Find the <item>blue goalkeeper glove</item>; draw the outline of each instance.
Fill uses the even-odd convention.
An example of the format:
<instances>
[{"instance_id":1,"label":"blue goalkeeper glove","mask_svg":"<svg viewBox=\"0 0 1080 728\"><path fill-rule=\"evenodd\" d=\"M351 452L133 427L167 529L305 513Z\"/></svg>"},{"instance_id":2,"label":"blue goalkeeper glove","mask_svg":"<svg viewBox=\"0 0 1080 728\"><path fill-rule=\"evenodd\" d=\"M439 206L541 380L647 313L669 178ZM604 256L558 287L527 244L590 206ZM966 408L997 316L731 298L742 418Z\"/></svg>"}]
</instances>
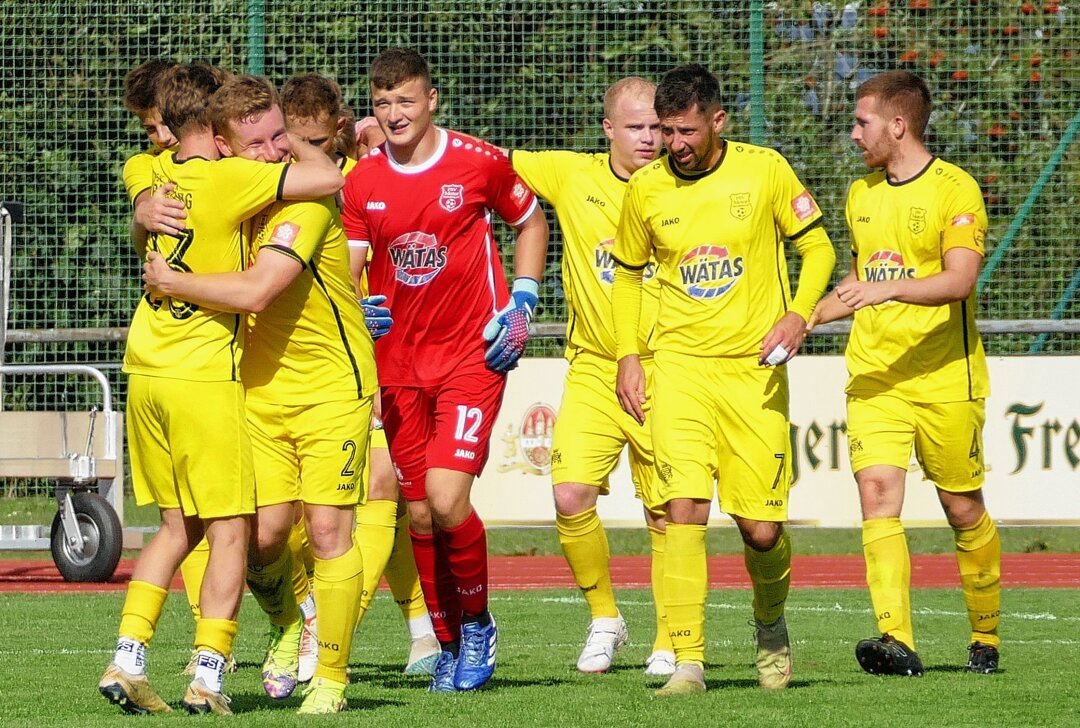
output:
<instances>
[{"instance_id":1,"label":"blue goalkeeper glove","mask_svg":"<svg viewBox=\"0 0 1080 728\"><path fill-rule=\"evenodd\" d=\"M485 359L489 368L497 372L507 372L515 368L528 340L530 323L538 300L539 283L531 278L519 277L513 283L510 302L492 318L485 328L483 334L485 341L491 342L485 353Z\"/></svg>"},{"instance_id":2,"label":"blue goalkeeper glove","mask_svg":"<svg viewBox=\"0 0 1080 728\"><path fill-rule=\"evenodd\" d=\"M382 305L387 300L385 295L374 295L360 300L361 307L364 315L365 324L370 333L373 341L389 333L393 322L390 309Z\"/></svg>"}]
</instances>

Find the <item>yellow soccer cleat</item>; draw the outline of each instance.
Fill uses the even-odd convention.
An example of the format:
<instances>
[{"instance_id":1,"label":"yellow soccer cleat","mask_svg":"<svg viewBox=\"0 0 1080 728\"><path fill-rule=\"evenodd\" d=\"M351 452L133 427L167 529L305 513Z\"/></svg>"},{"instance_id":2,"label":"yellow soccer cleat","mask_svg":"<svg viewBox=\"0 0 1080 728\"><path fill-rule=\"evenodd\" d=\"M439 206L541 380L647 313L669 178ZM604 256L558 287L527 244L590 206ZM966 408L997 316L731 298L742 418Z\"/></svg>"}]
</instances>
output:
<instances>
[{"instance_id":1,"label":"yellow soccer cleat","mask_svg":"<svg viewBox=\"0 0 1080 728\"><path fill-rule=\"evenodd\" d=\"M205 714L212 713L220 715L233 715L229 706L231 699L223 693L210 690L201 678L197 678L188 685L182 704L189 714Z\"/></svg>"},{"instance_id":2,"label":"yellow soccer cleat","mask_svg":"<svg viewBox=\"0 0 1080 728\"><path fill-rule=\"evenodd\" d=\"M768 690L785 689L790 682L792 674L792 661L789 637L784 617L780 617L776 622L766 625L756 620L754 622L757 647L756 664L760 687Z\"/></svg>"},{"instance_id":3,"label":"yellow soccer cleat","mask_svg":"<svg viewBox=\"0 0 1080 728\"><path fill-rule=\"evenodd\" d=\"M172 713L171 707L162 700L150 684L146 675L131 675L114 664L110 664L99 682L98 691L112 703L119 706L126 713L140 715L150 713Z\"/></svg>"},{"instance_id":4,"label":"yellow soccer cleat","mask_svg":"<svg viewBox=\"0 0 1080 728\"><path fill-rule=\"evenodd\" d=\"M346 684L323 677L316 677L312 681L301 706L297 714L331 714L338 713L346 709L347 703L344 693Z\"/></svg>"},{"instance_id":5,"label":"yellow soccer cleat","mask_svg":"<svg viewBox=\"0 0 1080 728\"><path fill-rule=\"evenodd\" d=\"M302 617L288 627L272 627L270 641L261 673L264 692L274 700L282 700L290 696L298 685L299 657L302 636L304 629Z\"/></svg>"},{"instance_id":6,"label":"yellow soccer cleat","mask_svg":"<svg viewBox=\"0 0 1080 728\"><path fill-rule=\"evenodd\" d=\"M655 696L662 697L678 696L700 694L706 692L703 666L696 662L685 662L678 665L666 684L655 692Z\"/></svg>"}]
</instances>

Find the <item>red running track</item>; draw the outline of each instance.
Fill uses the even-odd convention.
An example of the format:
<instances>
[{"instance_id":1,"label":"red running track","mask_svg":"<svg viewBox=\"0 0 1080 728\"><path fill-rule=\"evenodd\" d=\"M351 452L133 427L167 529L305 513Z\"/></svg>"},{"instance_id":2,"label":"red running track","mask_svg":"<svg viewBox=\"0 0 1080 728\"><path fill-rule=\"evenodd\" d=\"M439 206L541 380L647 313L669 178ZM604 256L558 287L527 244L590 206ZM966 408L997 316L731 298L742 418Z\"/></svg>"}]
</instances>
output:
<instances>
[{"instance_id":1,"label":"red running track","mask_svg":"<svg viewBox=\"0 0 1080 728\"><path fill-rule=\"evenodd\" d=\"M0 592L118 591L124 589L131 575L133 561L123 559L111 581L101 584L65 583L51 561L23 560L0 561ZM1080 554L1003 554L1002 581L1005 586L1063 588L1080 588ZM490 559L491 589L575 588L572 576L562 556L499 556ZM861 556L795 555L793 566L793 588L865 588L864 564ZM928 588L949 588L958 586L958 575L954 555L912 555L912 586ZM709 558L709 580L711 588L750 588L741 556L714 556ZM650 566L648 556L619 556L612 558L612 578L616 586L646 588L650 587ZM183 589L179 577L173 582L173 589Z\"/></svg>"}]
</instances>

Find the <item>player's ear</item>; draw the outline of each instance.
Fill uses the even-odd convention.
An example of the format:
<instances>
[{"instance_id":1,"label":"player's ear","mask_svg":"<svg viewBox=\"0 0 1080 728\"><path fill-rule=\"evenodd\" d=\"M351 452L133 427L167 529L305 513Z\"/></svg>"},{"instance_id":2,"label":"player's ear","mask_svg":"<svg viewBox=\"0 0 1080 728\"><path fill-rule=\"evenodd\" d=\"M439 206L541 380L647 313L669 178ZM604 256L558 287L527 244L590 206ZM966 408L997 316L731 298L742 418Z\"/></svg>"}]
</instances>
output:
<instances>
[{"instance_id":1,"label":"player's ear","mask_svg":"<svg viewBox=\"0 0 1080 728\"><path fill-rule=\"evenodd\" d=\"M231 157L235 155L228 142L223 136L215 133L214 140L218 150L222 157Z\"/></svg>"},{"instance_id":2,"label":"player's ear","mask_svg":"<svg viewBox=\"0 0 1080 728\"><path fill-rule=\"evenodd\" d=\"M614 128L612 122L607 118L602 119L602 125L605 135L609 141L613 141L614 135Z\"/></svg>"},{"instance_id":3,"label":"player's ear","mask_svg":"<svg viewBox=\"0 0 1080 728\"><path fill-rule=\"evenodd\" d=\"M428 93L428 100L429 112L434 113L437 108L438 104L438 92L437 88L432 87Z\"/></svg>"},{"instance_id":4,"label":"player's ear","mask_svg":"<svg viewBox=\"0 0 1080 728\"><path fill-rule=\"evenodd\" d=\"M719 108L713 115L712 120L712 125L714 133L719 134L723 129L726 123L726 112L723 108Z\"/></svg>"}]
</instances>

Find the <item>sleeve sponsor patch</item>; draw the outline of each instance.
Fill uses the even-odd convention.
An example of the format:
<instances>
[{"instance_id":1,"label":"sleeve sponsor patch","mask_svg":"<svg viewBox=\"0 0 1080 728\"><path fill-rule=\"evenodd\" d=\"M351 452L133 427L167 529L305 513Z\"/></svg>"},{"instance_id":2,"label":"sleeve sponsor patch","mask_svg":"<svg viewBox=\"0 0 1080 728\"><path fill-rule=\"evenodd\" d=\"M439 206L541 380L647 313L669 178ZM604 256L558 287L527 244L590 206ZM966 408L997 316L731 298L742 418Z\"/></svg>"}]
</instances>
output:
<instances>
[{"instance_id":1,"label":"sleeve sponsor patch","mask_svg":"<svg viewBox=\"0 0 1080 728\"><path fill-rule=\"evenodd\" d=\"M270 237L270 243L288 248L292 248L300 231L300 226L294 223L288 222L284 222L276 225Z\"/></svg>"},{"instance_id":2,"label":"sleeve sponsor patch","mask_svg":"<svg viewBox=\"0 0 1080 728\"><path fill-rule=\"evenodd\" d=\"M801 194L791 200L791 206L795 215L800 222L804 221L816 213L818 208L815 201L808 191L804 190Z\"/></svg>"},{"instance_id":3,"label":"sleeve sponsor patch","mask_svg":"<svg viewBox=\"0 0 1080 728\"><path fill-rule=\"evenodd\" d=\"M975 215L970 213L954 216L951 221L950 226L957 227L975 224Z\"/></svg>"},{"instance_id":4,"label":"sleeve sponsor patch","mask_svg":"<svg viewBox=\"0 0 1080 728\"><path fill-rule=\"evenodd\" d=\"M515 183L512 189L511 194L514 199L518 204L523 204L527 197L528 191L520 181Z\"/></svg>"}]
</instances>

